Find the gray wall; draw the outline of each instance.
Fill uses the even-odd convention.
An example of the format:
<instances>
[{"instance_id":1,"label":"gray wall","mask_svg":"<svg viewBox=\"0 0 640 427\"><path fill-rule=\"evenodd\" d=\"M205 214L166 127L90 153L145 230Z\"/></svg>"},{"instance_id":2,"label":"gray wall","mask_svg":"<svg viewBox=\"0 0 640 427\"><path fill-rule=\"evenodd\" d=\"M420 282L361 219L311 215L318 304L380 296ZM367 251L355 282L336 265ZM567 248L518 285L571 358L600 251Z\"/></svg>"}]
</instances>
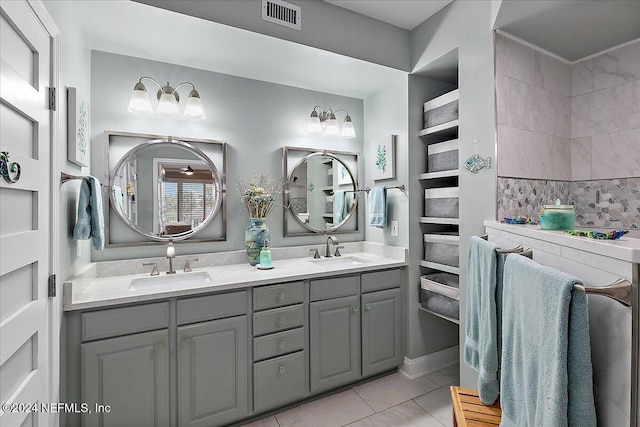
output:
<instances>
[{"instance_id":1,"label":"gray wall","mask_svg":"<svg viewBox=\"0 0 640 427\"><path fill-rule=\"evenodd\" d=\"M97 51L93 51L91 68L92 96L91 132L92 136L91 173L106 182L104 130L224 140L228 143L227 162L227 219L227 241L201 244L179 243L176 250L178 254L200 253L244 249L244 230L248 224L248 217L241 204L236 182L237 176L249 180L256 170L268 173L274 178L282 178L282 146L294 146L362 152L363 118L363 100L338 96L163 63ZM201 96L207 118L196 122L184 119L168 119L155 116L134 115L126 110L133 86L140 77L149 75L160 81L180 82L189 81L195 84ZM340 108L348 110L353 120L358 137L350 140L306 135L306 125L310 112L315 105L336 109ZM146 245L133 248L113 248L92 252L92 261L160 256L164 255L164 245ZM325 239L320 236L282 238L282 210L276 209L268 221L271 232L272 247L310 244L321 244ZM340 241L364 240L364 226L359 233L340 235ZM155 90L151 83L146 86L151 93ZM179 93L186 98L187 90Z\"/></svg>"},{"instance_id":2,"label":"gray wall","mask_svg":"<svg viewBox=\"0 0 640 427\"><path fill-rule=\"evenodd\" d=\"M455 1L412 31L412 60L414 73L446 53L458 48L459 64L460 121L459 134L461 163L475 152L474 139L478 139L478 153L482 158L490 157L495 160L494 56L492 33L490 29L491 19L491 1ZM483 220L496 218L496 169L483 170L475 176L462 168L459 180L461 189L460 206L460 250L463 255L460 259L461 307L461 325L464 325L466 269L467 242L470 236L483 233ZM461 381L463 386L476 387L475 373L461 363ZM422 155L422 147L412 145L410 156ZM434 337L441 333L435 323L429 331ZM464 327L460 326L460 344L464 339ZM410 114L422 113L414 105ZM412 211L410 218L413 223L417 212ZM451 331L444 330L445 335Z\"/></svg>"},{"instance_id":3,"label":"gray wall","mask_svg":"<svg viewBox=\"0 0 640 427\"><path fill-rule=\"evenodd\" d=\"M261 0L220 0L212 1L190 0L135 0L139 2L212 21L321 49L410 72L410 38L409 31L322 1L314 0L288 0L288 2L300 6L302 10L302 30L290 29L261 19Z\"/></svg>"}]
</instances>

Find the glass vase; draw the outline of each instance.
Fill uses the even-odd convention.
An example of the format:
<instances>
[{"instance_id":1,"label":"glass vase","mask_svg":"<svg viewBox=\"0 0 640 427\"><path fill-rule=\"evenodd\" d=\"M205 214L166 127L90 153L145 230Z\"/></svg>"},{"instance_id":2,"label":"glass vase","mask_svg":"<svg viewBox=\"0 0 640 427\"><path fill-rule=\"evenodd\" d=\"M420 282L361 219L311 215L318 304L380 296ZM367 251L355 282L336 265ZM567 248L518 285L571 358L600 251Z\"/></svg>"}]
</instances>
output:
<instances>
[{"instance_id":1,"label":"glass vase","mask_svg":"<svg viewBox=\"0 0 640 427\"><path fill-rule=\"evenodd\" d=\"M245 243L248 261L253 267L259 263L259 257L261 249L264 245L265 240L269 240L270 233L269 228L266 224L266 218L250 218L250 224L245 231Z\"/></svg>"}]
</instances>

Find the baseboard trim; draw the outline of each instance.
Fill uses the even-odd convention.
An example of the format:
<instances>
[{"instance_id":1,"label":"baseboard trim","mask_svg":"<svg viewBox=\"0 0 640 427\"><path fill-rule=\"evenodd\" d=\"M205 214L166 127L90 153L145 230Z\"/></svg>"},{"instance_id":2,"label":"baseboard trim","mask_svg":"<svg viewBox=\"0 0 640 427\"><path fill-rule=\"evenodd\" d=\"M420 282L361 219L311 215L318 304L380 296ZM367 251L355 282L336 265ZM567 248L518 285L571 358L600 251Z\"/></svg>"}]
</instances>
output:
<instances>
[{"instance_id":1,"label":"baseboard trim","mask_svg":"<svg viewBox=\"0 0 640 427\"><path fill-rule=\"evenodd\" d=\"M457 345L414 359L409 359L405 357L404 363L399 369L402 373L410 379L414 379L419 377L445 368L459 363L459 346Z\"/></svg>"}]
</instances>

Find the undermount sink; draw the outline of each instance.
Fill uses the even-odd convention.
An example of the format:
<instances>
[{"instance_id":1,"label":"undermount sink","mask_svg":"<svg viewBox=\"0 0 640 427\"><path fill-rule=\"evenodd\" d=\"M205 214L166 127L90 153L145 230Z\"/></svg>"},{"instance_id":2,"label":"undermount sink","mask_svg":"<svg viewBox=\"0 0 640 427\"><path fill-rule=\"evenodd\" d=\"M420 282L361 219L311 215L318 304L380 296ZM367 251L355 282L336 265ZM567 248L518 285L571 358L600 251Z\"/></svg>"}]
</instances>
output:
<instances>
[{"instance_id":1,"label":"undermount sink","mask_svg":"<svg viewBox=\"0 0 640 427\"><path fill-rule=\"evenodd\" d=\"M364 259L352 256L343 256L339 257L332 257L328 258L312 259L308 261L318 265L337 266L343 267L352 266L357 266L365 264L370 262Z\"/></svg>"},{"instance_id":2,"label":"undermount sink","mask_svg":"<svg viewBox=\"0 0 640 427\"><path fill-rule=\"evenodd\" d=\"M129 286L129 290L133 291L158 288L159 287L170 287L174 285L191 286L211 282L211 278L209 274L203 270L199 272L179 273L169 275L163 274L156 276L151 276L132 279Z\"/></svg>"}]
</instances>

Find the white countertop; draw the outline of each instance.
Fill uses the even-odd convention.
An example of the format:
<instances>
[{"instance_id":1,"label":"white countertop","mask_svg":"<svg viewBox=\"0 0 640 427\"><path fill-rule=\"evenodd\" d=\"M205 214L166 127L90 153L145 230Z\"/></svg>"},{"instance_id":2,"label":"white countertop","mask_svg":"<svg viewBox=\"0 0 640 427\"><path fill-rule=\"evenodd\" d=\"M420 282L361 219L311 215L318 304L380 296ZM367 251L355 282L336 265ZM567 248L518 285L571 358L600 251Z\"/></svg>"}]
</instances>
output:
<instances>
[{"instance_id":1,"label":"white countertop","mask_svg":"<svg viewBox=\"0 0 640 427\"><path fill-rule=\"evenodd\" d=\"M484 221L485 228L494 229L553 243L625 261L636 263L640 263L640 239L632 237L628 235L616 240L599 240L565 234L563 231L555 231L541 230L539 225L515 225L503 223L496 221Z\"/></svg>"},{"instance_id":2,"label":"white countertop","mask_svg":"<svg viewBox=\"0 0 640 427\"><path fill-rule=\"evenodd\" d=\"M89 269L64 284L64 311L70 311L143 301L147 301L252 287L260 285L281 283L290 281L328 277L332 276L405 266L408 264L405 248L391 248L391 250L380 250L390 248L383 245L371 248L371 243L359 246L366 251L343 253L343 258L355 257L367 262L347 266L320 264L313 263L311 257L273 260L272 264L274 268L270 270L260 270L246 263L240 264L221 265L199 268L193 268L193 272L203 271L208 273L211 278L211 282L188 285L156 284L152 289L130 290L129 286L132 279L150 277L149 273L104 277L95 277L95 271L88 273ZM189 274L178 271L174 277ZM161 275L166 275L161 269Z\"/></svg>"}]
</instances>

